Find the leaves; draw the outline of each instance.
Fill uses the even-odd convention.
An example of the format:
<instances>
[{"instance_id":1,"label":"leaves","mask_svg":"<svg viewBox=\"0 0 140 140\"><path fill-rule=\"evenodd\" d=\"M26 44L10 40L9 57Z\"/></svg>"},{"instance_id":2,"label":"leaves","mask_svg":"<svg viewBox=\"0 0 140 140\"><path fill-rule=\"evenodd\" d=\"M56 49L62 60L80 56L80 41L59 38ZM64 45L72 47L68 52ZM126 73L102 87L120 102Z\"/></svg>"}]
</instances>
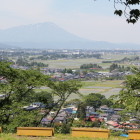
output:
<instances>
[{"instance_id":1,"label":"leaves","mask_svg":"<svg viewBox=\"0 0 140 140\"><path fill-rule=\"evenodd\" d=\"M139 96L140 88L140 70L134 67L133 66L132 71L136 74L130 75L129 74L126 78L128 79L125 80L126 86L122 89L118 95L114 96L112 96L112 99L116 99L115 102L115 104L121 103L121 104L125 105L127 110L139 111L140 109L140 100Z\"/></svg>"},{"instance_id":2,"label":"leaves","mask_svg":"<svg viewBox=\"0 0 140 140\"><path fill-rule=\"evenodd\" d=\"M45 85L47 85L50 81L49 82L49 77L40 73L39 71L33 70L23 70L15 69L11 68L9 63L0 62L0 68L1 66L0 72L0 76L4 77L6 80L6 82L4 83L0 83L0 93L5 94L6 94L6 97L2 99L0 99L0 126L3 126L5 131L7 132L11 132L15 131L15 127L22 126L36 126L37 122L39 122L39 120L40 116L38 116L39 114L37 110L28 112L23 109L23 106L28 106L31 102L36 101L38 102L40 100L45 102L48 103L47 101L49 101L47 99L43 99L43 97L46 97L47 93L45 95L43 94L39 96L36 95L34 89L35 87L39 87ZM47 98L50 98L50 95L48 95Z\"/></svg>"},{"instance_id":3,"label":"leaves","mask_svg":"<svg viewBox=\"0 0 140 140\"><path fill-rule=\"evenodd\" d=\"M132 9L130 12L129 18L127 20L128 23L134 23L132 24L136 23L136 20L137 22L140 16L140 10L138 9Z\"/></svg>"},{"instance_id":4,"label":"leaves","mask_svg":"<svg viewBox=\"0 0 140 140\"><path fill-rule=\"evenodd\" d=\"M126 0L126 4L129 5L127 4L134 5L138 4L139 6L140 1L138 0Z\"/></svg>"},{"instance_id":5,"label":"leaves","mask_svg":"<svg viewBox=\"0 0 140 140\"><path fill-rule=\"evenodd\" d=\"M126 20L128 23L132 23L135 24L139 19L140 14L140 10L139 9L135 9L134 6L135 5L139 5L140 4L140 0L114 0L114 8L116 9L114 13L115 15L122 16L123 13L126 18ZM116 8L118 4L123 5L124 5L124 10L120 10L119 8L119 10Z\"/></svg>"},{"instance_id":6,"label":"leaves","mask_svg":"<svg viewBox=\"0 0 140 140\"><path fill-rule=\"evenodd\" d=\"M122 12L123 14L122 10L115 10L114 14L121 16L122 16Z\"/></svg>"}]
</instances>

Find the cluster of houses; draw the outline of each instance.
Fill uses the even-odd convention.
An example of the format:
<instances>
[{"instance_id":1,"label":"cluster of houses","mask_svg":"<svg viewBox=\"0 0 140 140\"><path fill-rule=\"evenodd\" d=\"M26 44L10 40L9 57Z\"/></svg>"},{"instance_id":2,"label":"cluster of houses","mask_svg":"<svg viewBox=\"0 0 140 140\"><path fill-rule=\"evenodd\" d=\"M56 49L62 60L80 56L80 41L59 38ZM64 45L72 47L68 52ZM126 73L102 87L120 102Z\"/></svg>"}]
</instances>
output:
<instances>
[{"instance_id":1,"label":"cluster of houses","mask_svg":"<svg viewBox=\"0 0 140 140\"><path fill-rule=\"evenodd\" d=\"M51 76L51 80L58 81L65 81L77 79L81 80L84 79L84 80L89 79L98 79L102 78L101 79L113 77L114 78L120 77L124 77L124 76L132 74L132 72L119 72L115 70L111 72L101 72L103 71L97 72L89 72L85 74L84 74L83 70L77 70L73 69L72 72L73 73L64 73L64 69L48 68L47 66L46 68L42 68L40 69L41 73L45 74L43 75L47 75ZM24 66L15 65L11 65L12 68L19 69L27 70L31 68L30 67Z\"/></svg>"},{"instance_id":2,"label":"cluster of houses","mask_svg":"<svg viewBox=\"0 0 140 140\"><path fill-rule=\"evenodd\" d=\"M27 66L22 66L15 64L14 65L10 65L11 68L18 69L27 70L31 68Z\"/></svg>"},{"instance_id":3,"label":"cluster of houses","mask_svg":"<svg viewBox=\"0 0 140 140\"><path fill-rule=\"evenodd\" d=\"M96 112L95 113L95 109L93 107L87 106L86 109L86 116L85 121L92 121L90 122L99 121L100 123L104 122L104 125L109 129L121 131L129 130L138 129L139 125L135 122L139 122L139 118L134 117L132 114L129 114L129 119L127 121L123 121L122 118L124 116L118 115L118 112L122 111L125 109L115 108L113 109L106 106L101 106L98 110L98 112ZM77 115L76 117L77 108L74 106L73 106L66 108L62 108L58 115L56 117L53 122L59 124L66 123L64 124L68 123L69 118L75 117L74 118L75 121L78 120ZM55 114L55 112L50 112L50 114L42 119L42 125L46 125L50 123L51 122L53 117ZM101 113L97 113L100 112L103 112Z\"/></svg>"},{"instance_id":4,"label":"cluster of houses","mask_svg":"<svg viewBox=\"0 0 140 140\"><path fill-rule=\"evenodd\" d=\"M132 72L118 72L114 71L110 72L89 72L85 74L84 74L82 70L72 70L72 73L63 73L64 69L47 68L46 68L41 68L41 72L46 75L51 75L51 79L54 80L61 81L65 81L77 79L89 79L94 78L92 79L101 78L106 78L113 77L115 78L120 77L124 77L124 76L132 74ZM79 74L76 73L78 72Z\"/></svg>"}]
</instances>

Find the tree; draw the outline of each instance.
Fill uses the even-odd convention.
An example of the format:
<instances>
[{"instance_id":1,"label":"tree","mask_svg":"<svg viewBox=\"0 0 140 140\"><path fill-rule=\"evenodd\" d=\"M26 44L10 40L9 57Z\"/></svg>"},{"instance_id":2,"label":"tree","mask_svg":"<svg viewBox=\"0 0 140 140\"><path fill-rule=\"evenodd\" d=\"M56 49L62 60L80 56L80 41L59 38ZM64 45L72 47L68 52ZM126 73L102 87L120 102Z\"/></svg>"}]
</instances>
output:
<instances>
[{"instance_id":1,"label":"tree","mask_svg":"<svg viewBox=\"0 0 140 140\"><path fill-rule=\"evenodd\" d=\"M81 101L80 99L71 99L73 100L66 101L64 105L65 107L69 105L73 105L77 107L78 107L78 106Z\"/></svg>"},{"instance_id":2,"label":"tree","mask_svg":"<svg viewBox=\"0 0 140 140\"><path fill-rule=\"evenodd\" d=\"M57 82L50 81L49 77L40 73L40 71L34 70L28 69L30 70L25 70L15 69L11 68L9 63L0 62L0 74L1 78L6 79L6 82L2 83L0 83L0 93L5 94L5 98L1 99L0 100L0 126L3 126L3 130L6 132L14 132L16 131L16 127L22 126L23 127L28 127L39 126L42 119L44 117L56 106L57 103L58 107L58 108L55 116L52 121L53 123L53 121L61 109L61 108L69 96L73 93L79 94L78 93L78 91L81 86L80 82L75 81ZM24 106L28 106L28 105L33 102L41 102L45 104L46 104L46 109L49 111L43 115L39 113L40 109L35 110L31 111L27 111L23 109ZM35 89L40 87L43 86L47 86L53 89L49 92L41 92L37 93L36 94ZM58 96L58 101L54 102L52 95Z\"/></svg>"},{"instance_id":3,"label":"tree","mask_svg":"<svg viewBox=\"0 0 140 140\"><path fill-rule=\"evenodd\" d=\"M72 73L72 69L66 69L66 73Z\"/></svg>"},{"instance_id":4,"label":"tree","mask_svg":"<svg viewBox=\"0 0 140 140\"><path fill-rule=\"evenodd\" d=\"M123 13L126 18L126 21L129 23L134 23L132 24L136 23L136 20L137 22L140 16L140 10L139 9L135 9L134 5L135 6L136 6L140 4L140 0L114 0L114 6L115 10L114 14L121 16L122 16ZM124 10L118 9L116 8L118 4L124 5L125 6Z\"/></svg>"},{"instance_id":5,"label":"tree","mask_svg":"<svg viewBox=\"0 0 140 140\"><path fill-rule=\"evenodd\" d=\"M80 118L80 120L84 120L86 117L86 103L82 102L80 102L78 106L77 113L76 112L77 118Z\"/></svg>"},{"instance_id":6,"label":"tree","mask_svg":"<svg viewBox=\"0 0 140 140\"><path fill-rule=\"evenodd\" d=\"M35 98L36 93L34 92L35 88L45 85L47 85L49 81L50 81L48 76L42 74L38 71L29 69L30 70L23 70L15 69L11 68L9 63L0 62L0 68L1 66L0 73L1 78L6 79L4 83L0 83L0 93L5 95L5 98L1 99L0 100L0 126L3 126L3 130L7 132L11 132L15 131L16 127L21 126L36 126L38 122L40 117L39 116L38 110L32 111L25 111L23 108L23 106L28 106L31 102L38 101L39 101L39 98ZM47 100L46 103L47 105Z\"/></svg>"},{"instance_id":7,"label":"tree","mask_svg":"<svg viewBox=\"0 0 140 140\"><path fill-rule=\"evenodd\" d=\"M139 95L140 89L140 70L138 68L134 67L132 68L132 72L135 74L126 76L126 80L125 81L126 85L125 86L120 92L118 95L114 95L109 98L113 99L115 104L123 104L126 108L126 110L129 110L134 112L134 111L138 112L140 109L140 95L139 97L140 93Z\"/></svg>"},{"instance_id":8,"label":"tree","mask_svg":"<svg viewBox=\"0 0 140 140\"><path fill-rule=\"evenodd\" d=\"M87 70L83 70L83 75L85 75L89 72Z\"/></svg>"},{"instance_id":9,"label":"tree","mask_svg":"<svg viewBox=\"0 0 140 140\"><path fill-rule=\"evenodd\" d=\"M49 86L52 90L52 93L58 97L58 99L55 103L54 101L54 104L58 104L59 107L58 108L55 115L52 120L51 123L51 127L53 124L53 122L55 118L56 118L65 102L72 93L79 94L79 92L78 91L81 86L81 83L80 82L75 80L70 80L72 81L59 82L55 83L57 82L51 82L48 84L48 88ZM46 115L45 113L44 117Z\"/></svg>"},{"instance_id":10,"label":"tree","mask_svg":"<svg viewBox=\"0 0 140 140\"><path fill-rule=\"evenodd\" d=\"M100 107L102 105L106 105L111 106L113 103L109 100L106 99L105 96L98 93L90 93L90 94L84 97L84 100L87 106L91 106L94 107L94 108L96 112L96 109Z\"/></svg>"}]
</instances>

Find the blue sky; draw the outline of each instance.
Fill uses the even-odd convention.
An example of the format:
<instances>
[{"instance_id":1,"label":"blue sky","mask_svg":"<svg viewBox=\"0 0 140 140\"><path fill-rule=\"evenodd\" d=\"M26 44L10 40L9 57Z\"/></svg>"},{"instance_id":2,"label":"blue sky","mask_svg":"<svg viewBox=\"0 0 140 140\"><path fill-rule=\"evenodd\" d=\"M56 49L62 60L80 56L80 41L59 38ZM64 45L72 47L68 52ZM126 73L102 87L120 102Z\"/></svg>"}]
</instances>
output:
<instances>
[{"instance_id":1,"label":"blue sky","mask_svg":"<svg viewBox=\"0 0 140 140\"><path fill-rule=\"evenodd\" d=\"M1 20L0 25L0 29L4 29L16 26L32 24L44 22L52 22L66 30L78 36L89 39L97 41L104 41L120 43L123 42L130 42L140 44L139 34L140 30L140 21L133 25L127 23L124 16L120 17L114 15L114 9L113 0L95 0L97 1L91 0L0 0L1 5L0 6L0 18Z\"/></svg>"}]
</instances>

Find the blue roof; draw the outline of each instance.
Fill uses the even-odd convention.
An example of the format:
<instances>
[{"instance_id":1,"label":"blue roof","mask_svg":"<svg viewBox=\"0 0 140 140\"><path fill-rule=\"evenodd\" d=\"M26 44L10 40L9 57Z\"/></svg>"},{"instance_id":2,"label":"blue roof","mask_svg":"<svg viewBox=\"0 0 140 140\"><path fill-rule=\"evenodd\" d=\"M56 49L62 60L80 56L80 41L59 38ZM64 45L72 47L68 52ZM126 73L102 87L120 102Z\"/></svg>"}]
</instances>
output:
<instances>
[{"instance_id":1,"label":"blue roof","mask_svg":"<svg viewBox=\"0 0 140 140\"><path fill-rule=\"evenodd\" d=\"M98 115L100 113L95 112L91 112L88 114L93 114Z\"/></svg>"},{"instance_id":2,"label":"blue roof","mask_svg":"<svg viewBox=\"0 0 140 140\"><path fill-rule=\"evenodd\" d=\"M72 111L73 114L77 113L75 112L77 111Z\"/></svg>"},{"instance_id":3,"label":"blue roof","mask_svg":"<svg viewBox=\"0 0 140 140\"><path fill-rule=\"evenodd\" d=\"M69 108L65 109L64 110L70 113L74 112L73 111L73 109Z\"/></svg>"}]
</instances>

